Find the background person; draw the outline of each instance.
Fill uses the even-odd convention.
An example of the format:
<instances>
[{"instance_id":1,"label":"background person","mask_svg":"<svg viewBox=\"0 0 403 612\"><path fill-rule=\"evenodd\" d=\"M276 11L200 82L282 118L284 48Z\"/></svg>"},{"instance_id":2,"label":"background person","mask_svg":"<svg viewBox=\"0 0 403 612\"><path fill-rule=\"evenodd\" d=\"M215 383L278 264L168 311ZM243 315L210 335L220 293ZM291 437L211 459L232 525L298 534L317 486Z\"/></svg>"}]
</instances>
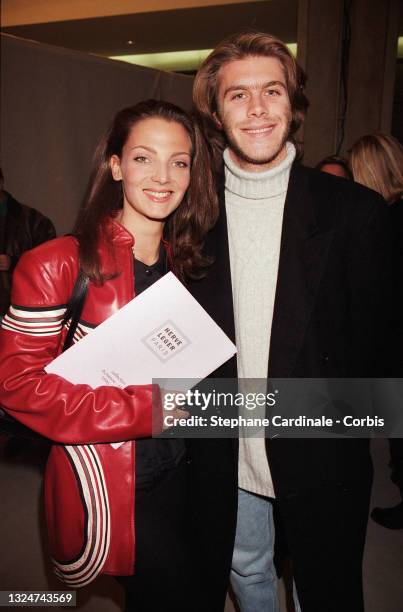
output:
<instances>
[{"instance_id":1,"label":"background person","mask_svg":"<svg viewBox=\"0 0 403 612\"><path fill-rule=\"evenodd\" d=\"M4 190L4 176L0 167L0 320L9 307L12 273L23 252L56 237L56 233L52 222L38 211L17 201L11 194Z\"/></svg>"},{"instance_id":2,"label":"background person","mask_svg":"<svg viewBox=\"0 0 403 612\"><path fill-rule=\"evenodd\" d=\"M331 155L321 160L315 167L317 169L339 177L351 180L353 177L347 161L345 158L335 155Z\"/></svg>"},{"instance_id":3,"label":"background person","mask_svg":"<svg viewBox=\"0 0 403 612\"><path fill-rule=\"evenodd\" d=\"M73 587L85 586L101 572L118 576L126 591L126 609L138 612L188 611L187 588L187 547L185 449L183 440L151 438L153 423L162 422L161 408L152 385L119 387L76 385L43 370L59 352L66 333L61 321L80 267L90 279L86 301L75 337L77 341L171 269L183 280L199 272L206 262L201 250L203 236L216 219L215 196L206 147L197 127L183 110L166 102L150 100L119 111L96 151L87 197L73 236L63 237L28 252L21 259L15 271L10 309L3 319L0 338L0 400L11 414L28 426L55 441L46 467L45 500L50 547L57 575ZM116 449L110 443L128 440Z\"/></svg>"},{"instance_id":4,"label":"background person","mask_svg":"<svg viewBox=\"0 0 403 612\"><path fill-rule=\"evenodd\" d=\"M403 196L403 147L393 136L380 133L376 133L363 136L355 142L350 152L350 164L353 175L355 181L372 189L382 195L388 205L400 204Z\"/></svg>"},{"instance_id":5,"label":"background person","mask_svg":"<svg viewBox=\"0 0 403 612\"><path fill-rule=\"evenodd\" d=\"M364 135L353 146L350 153L350 162L354 177L356 181L376 191L382 195L388 205L397 237L396 285L399 289L396 303L389 305L395 313L392 335L396 338L396 351L393 359L394 371L389 374L398 377L403 377L403 290L402 286L403 266L403 146L392 136L380 133ZM372 519L377 523L387 528L394 529L403 529L403 440L399 438L393 438L389 440L391 457L392 479L398 487L402 501L393 507L387 508L374 508L371 514Z\"/></svg>"}]
</instances>

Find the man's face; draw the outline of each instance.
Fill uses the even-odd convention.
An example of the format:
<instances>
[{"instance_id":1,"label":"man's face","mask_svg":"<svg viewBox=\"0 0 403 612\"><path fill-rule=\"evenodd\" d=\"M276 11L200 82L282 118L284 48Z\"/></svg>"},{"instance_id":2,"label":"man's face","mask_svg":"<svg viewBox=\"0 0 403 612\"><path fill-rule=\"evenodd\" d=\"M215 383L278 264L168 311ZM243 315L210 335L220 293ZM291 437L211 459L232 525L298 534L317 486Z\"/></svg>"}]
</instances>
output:
<instances>
[{"instance_id":1,"label":"man's face","mask_svg":"<svg viewBox=\"0 0 403 612\"><path fill-rule=\"evenodd\" d=\"M279 164L286 156L286 145L291 119L291 110L283 68L279 60L273 57L251 56L244 59L232 61L224 65L218 72L218 87L217 104L218 110L215 114L215 119L226 135L233 160L242 168L249 171L264 171Z\"/></svg>"},{"instance_id":2,"label":"man's face","mask_svg":"<svg viewBox=\"0 0 403 612\"><path fill-rule=\"evenodd\" d=\"M328 173L333 175L336 176L348 179L349 177L345 169L339 164L334 163L330 163L324 165L320 168L322 172Z\"/></svg>"}]
</instances>

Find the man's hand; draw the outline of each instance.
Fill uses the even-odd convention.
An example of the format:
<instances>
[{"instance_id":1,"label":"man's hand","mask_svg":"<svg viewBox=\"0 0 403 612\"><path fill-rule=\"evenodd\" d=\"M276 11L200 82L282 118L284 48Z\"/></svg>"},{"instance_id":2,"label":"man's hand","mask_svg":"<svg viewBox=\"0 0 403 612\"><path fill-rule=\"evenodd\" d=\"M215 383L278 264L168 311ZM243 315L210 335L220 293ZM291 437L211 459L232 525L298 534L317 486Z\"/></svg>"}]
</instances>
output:
<instances>
[{"instance_id":1,"label":"man's hand","mask_svg":"<svg viewBox=\"0 0 403 612\"><path fill-rule=\"evenodd\" d=\"M5 254L0 254L0 271L8 271L10 268L11 264L11 260L9 256Z\"/></svg>"}]
</instances>

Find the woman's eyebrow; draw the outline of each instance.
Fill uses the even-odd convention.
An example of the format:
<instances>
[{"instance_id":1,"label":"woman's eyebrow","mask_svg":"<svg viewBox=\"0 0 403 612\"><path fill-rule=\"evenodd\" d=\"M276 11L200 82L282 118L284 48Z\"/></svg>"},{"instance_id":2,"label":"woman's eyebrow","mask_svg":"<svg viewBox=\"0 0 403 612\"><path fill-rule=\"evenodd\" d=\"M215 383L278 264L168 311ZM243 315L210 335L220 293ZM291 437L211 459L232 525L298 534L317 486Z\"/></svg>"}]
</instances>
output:
<instances>
[{"instance_id":1,"label":"woman's eyebrow","mask_svg":"<svg viewBox=\"0 0 403 612\"><path fill-rule=\"evenodd\" d=\"M150 151L148 152L156 153L156 150L150 147L143 145L136 145L130 148L130 150L133 150L139 148L144 149Z\"/></svg>"},{"instance_id":2,"label":"woman's eyebrow","mask_svg":"<svg viewBox=\"0 0 403 612\"><path fill-rule=\"evenodd\" d=\"M143 145L136 145L130 148L131 152L132 151L136 149L143 149L155 154L157 154L157 151L151 147ZM187 151L179 151L171 154L171 157L178 155L186 155L190 157L191 157L191 154Z\"/></svg>"},{"instance_id":3,"label":"woman's eyebrow","mask_svg":"<svg viewBox=\"0 0 403 612\"><path fill-rule=\"evenodd\" d=\"M172 156L182 155L186 155L190 157L191 157L191 153L190 153L187 151L178 151L180 152L176 152L171 155Z\"/></svg>"}]
</instances>

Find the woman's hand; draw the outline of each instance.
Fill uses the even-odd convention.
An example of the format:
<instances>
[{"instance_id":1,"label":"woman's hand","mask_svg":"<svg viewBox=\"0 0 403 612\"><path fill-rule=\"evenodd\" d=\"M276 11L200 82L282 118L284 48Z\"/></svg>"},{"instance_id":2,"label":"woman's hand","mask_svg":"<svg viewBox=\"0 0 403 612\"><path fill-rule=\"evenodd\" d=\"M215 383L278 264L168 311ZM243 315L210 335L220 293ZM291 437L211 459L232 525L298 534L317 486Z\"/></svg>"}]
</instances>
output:
<instances>
[{"instance_id":1,"label":"woman's hand","mask_svg":"<svg viewBox=\"0 0 403 612\"><path fill-rule=\"evenodd\" d=\"M163 430L169 429L173 427L175 423L175 419L186 419L191 415L188 411L180 407L175 404L175 398L176 394L180 394L183 398L183 392L175 391L168 391L164 389L161 389L162 402L163 412Z\"/></svg>"}]
</instances>

